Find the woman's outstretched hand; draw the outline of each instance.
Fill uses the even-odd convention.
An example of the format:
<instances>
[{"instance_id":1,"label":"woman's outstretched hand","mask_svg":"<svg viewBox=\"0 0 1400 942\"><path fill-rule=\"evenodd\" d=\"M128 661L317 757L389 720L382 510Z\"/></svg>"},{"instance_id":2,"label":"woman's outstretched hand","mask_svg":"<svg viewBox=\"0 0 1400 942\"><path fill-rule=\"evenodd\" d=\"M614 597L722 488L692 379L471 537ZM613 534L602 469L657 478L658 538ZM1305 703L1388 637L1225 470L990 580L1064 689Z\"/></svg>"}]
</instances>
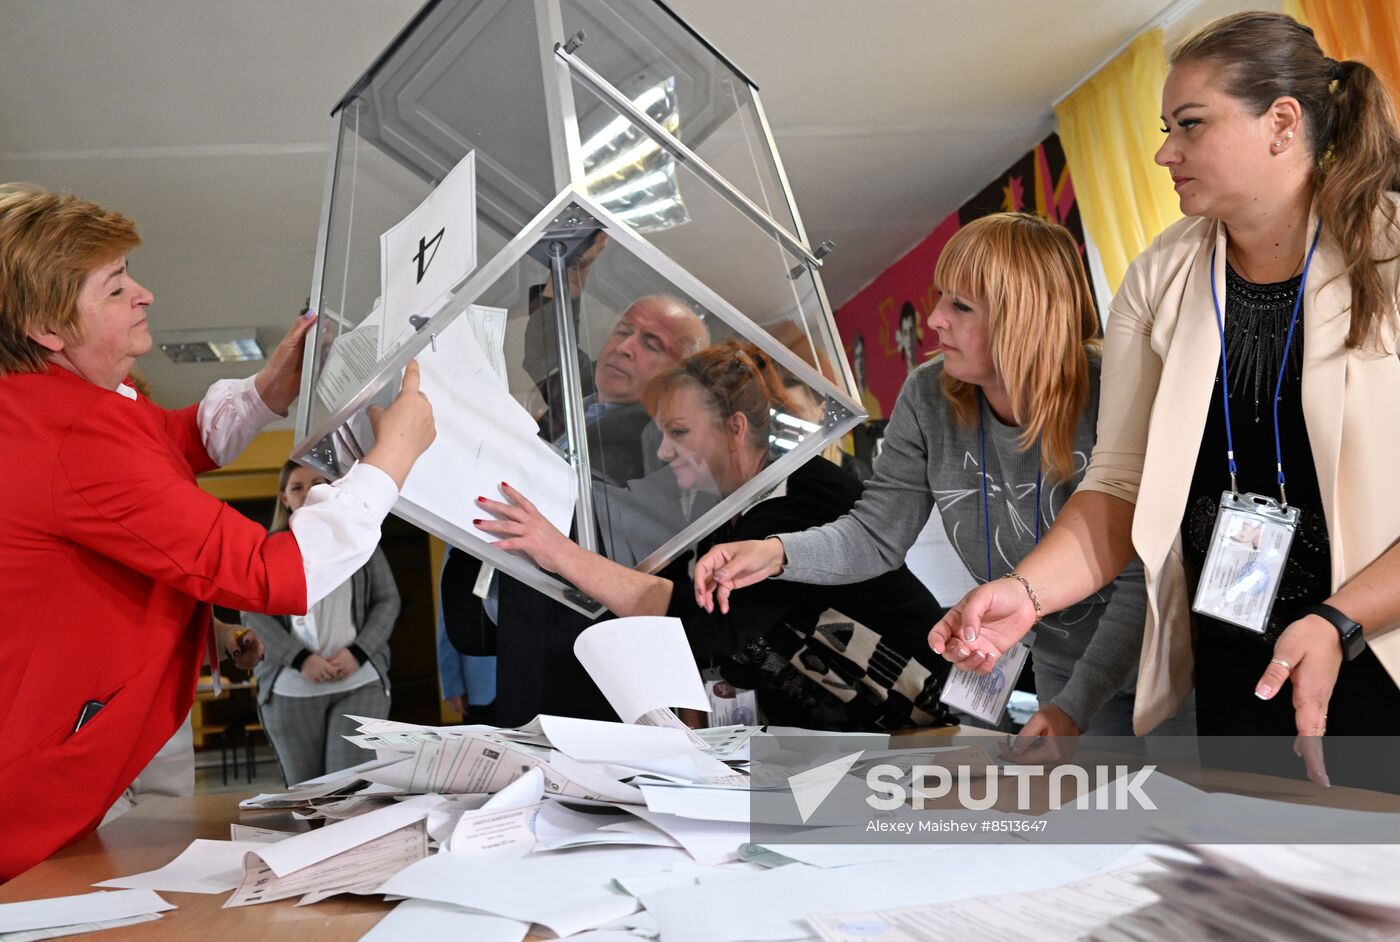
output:
<instances>
[{"instance_id":1,"label":"woman's outstretched hand","mask_svg":"<svg viewBox=\"0 0 1400 942\"><path fill-rule=\"evenodd\" d=\"M757 583L781 572L785 561L783 544L777 537L765 539L719 544L711 548L696 564L693 579L696 603L707 612L713 613L717 597L721 613L727 614L729 610L729 597L732 591Z\"/></svg>"},{"instance_id":2,"label":"woman's outstretched hand","mask_svg":"<svg viewBox=\"0 0 1400 942\"><path fill-rule=\"evenodd\" d=\"M1036 621L1035 607L1022 585L1012 578L1002 578L976 587L944 615L929 633L930 648L960 669L989 673L1000 658L1027 634Z\"/></svg>"},{"instance_id":3,"label":"woman's outstretched hand","mask_svg":"<svg viewBox=\"0 0 1400 942\"><path fill-rule=\"evenodd\" d=\"M569 554L577 549L576 544L561 532L527 499L507 483L502 482L500 490L510 503L505 503L480 496L476 498L478 507L492 515L497 519L475 519L474 523L478 529L497 536L496 546L501 550L525 552L541 568L551 572L559 572Z\"/></svg>"}]
</instances>

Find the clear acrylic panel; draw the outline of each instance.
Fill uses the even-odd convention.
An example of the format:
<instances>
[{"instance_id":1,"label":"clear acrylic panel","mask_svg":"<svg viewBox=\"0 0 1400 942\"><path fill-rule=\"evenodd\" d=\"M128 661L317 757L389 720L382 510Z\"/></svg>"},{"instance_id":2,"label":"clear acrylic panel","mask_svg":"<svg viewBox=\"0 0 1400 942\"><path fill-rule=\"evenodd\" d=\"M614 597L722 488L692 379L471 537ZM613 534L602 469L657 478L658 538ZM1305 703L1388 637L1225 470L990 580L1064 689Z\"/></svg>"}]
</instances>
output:
<instances>
[{"instance_id":1,"label":"clear acrylic panel","mask_svg":"<svg viewBox=\"0 0 1400 942\"><path fill-rule=\"evenodd\" d=\"M490 458L517 462L505 477L536 501L553 500L560 529L622 564L653 571L776 486L797 464L814 457L860 420L830 311L815 273L723 192L727 181L795 237L799 233L748 81L730 64L652 0L445 0L428 4L341 101L311 304L321 315L308 354L298 418L298 458L337 478L374 445L365 406L391 402L407 360L417 357L438 418L438 441L411 474L394 512L580 611L596 615L599 607L524 557L500 551L475 524L477 495L498 498L500 478L477 480ZM414 211L469 153L475 163L476 267L442 296L447 302L381 344L381 236ZM674 373L680 360L705 349L709 366L756 362L773 388L745 413L746 434L727 440L716 432L730 418L693 375ZM696 174L672 149L647 137L609 102L575 81L553 45L582 28L589 36L576 54L721 174L719 183Z\"/></svg>"},{"instance_id":2,"label":"clear acrylic panel","mask_svg":"<svg viewBox=\"0 0 1400 942\"><path fill-rule=\"evenodd\" d=\"M782 184L776 159L763 132L751 84L743 74L663 6L650 0L561 0L561 12L566 37L583 30L587 39L574 53L690 148L794 236L799 233ZM585 173L591 184L608 177L609 167L630 148L646 145L624 129L599 120L590 121L580 106L579 115ZM602 188L590 185L609 208L614 208Z\"/></svg>"},{"instance_id":3,"label":"clear acrylic panel","mask_svg":"<svg viewBox=\"0 0 1400 942\"><path fill-rule=\"evenodd\" d=\"M678 218L666 219L634 209L615 210L615 217L627 223L697 278L721 294L729 303L840 385L841 345L835 340L834 323L810 269L683 163L669 167L670 191L664 199L677 201L685 210ZM630 121L581 82L572 83L576 111L585 134L590 127L621 127L650 142ZM607 197L619 189L614 179L585 179L584 190L607 210L614 210Z\"/></svg>"},{"instance_id":4,"label":"clear acrylic panel","mask_svg":"<svg viewBox=\"0 0 1400 942\"><path fill-rule=\"evenodd\" d=\"M441 180L470 150L476 150L478 163L478 225L510 239L562 188L566 168L554 76L542 66L555 40L549 26L536 18L537 3L526 0L461 0L428 4L419 23L401 35L346 98L361 100L364 113L357 128L363 138L431 183Z\"/></svg>"}]
</instances>

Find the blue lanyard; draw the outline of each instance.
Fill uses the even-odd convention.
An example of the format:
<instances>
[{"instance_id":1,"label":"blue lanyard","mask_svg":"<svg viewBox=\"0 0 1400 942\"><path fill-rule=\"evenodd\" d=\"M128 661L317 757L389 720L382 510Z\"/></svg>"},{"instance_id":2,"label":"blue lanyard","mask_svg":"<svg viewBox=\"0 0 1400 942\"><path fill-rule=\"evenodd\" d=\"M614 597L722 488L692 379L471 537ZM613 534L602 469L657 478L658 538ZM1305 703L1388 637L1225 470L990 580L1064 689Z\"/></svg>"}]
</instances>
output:
<instances>
[{"instance_id":1,"label":"blue lanyard","mask_svg":"<svg viewBox=\"0 0 1400 942\"><path fill-rule=\"evenodd\" d=\"M1277 480L1280 489L1281 507L1287 509L1285 481L1282 459L1278 412L1278 404L1289 353L1304 295L1309 268L1320 237L1322 225L1319 221L1305 261L1291 316L1283 358L1279 369L1273 401L1273 423L1275 436ZM1222 308L1218 296L1215 275L1216 247L1211 252L1210 282L1221 346L1221 366L1222 398L1227 440L1227 457L1232 493L1239 494L1236 483L1237 467L1233 446L1229 401L1228 370Z\"/></svg>"},{"instance_id":2,"label":"blue lanyard","mask_svg":"<svg viewBox=\"0 0 1400 942\"><path fill-rule=\"evenodd\" d=\"M987 582L992 581L992 544L990 523L986 460L985 431L986 412L990 407L979 408L979 434L980 466L986 557ZM1041 468L1042 452L1041 441L1037 441L1037 463L1036 500L1034 518L1034 538L1037 545L1040 537L1041 521L1041 501L1042 473ZM983 405L979 392L979 407Z\"/></svg>"}]
</instances>

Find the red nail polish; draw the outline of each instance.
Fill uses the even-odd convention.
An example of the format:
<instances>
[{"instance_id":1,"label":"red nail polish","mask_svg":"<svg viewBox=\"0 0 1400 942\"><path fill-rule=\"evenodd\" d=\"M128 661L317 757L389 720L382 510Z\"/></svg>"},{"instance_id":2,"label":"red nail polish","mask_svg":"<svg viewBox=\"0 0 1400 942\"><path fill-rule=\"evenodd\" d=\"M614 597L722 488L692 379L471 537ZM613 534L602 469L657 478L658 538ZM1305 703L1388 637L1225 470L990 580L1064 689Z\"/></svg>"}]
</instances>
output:
<instances>
[{"instance_id":1,"label":"red nail polish","mask_svg":"<svg viewBox=\"0 0 1400 942\"><path fill-rule=\"evenodd\" d=\"M475 500L479 503L484 503L486 499L482 496L478 496Z\"/></svg>"},{"instance_id":2,"label":"red nail polish","mask_svg":"<svg viewBox=\"0 0 1400 942\"><path fill-rule=\"evenodd\" d=\"M509 487L510 485L506 482L501 482L501 483L503 487Z\"/></svg>"},{"instance_id":3,"label":"red nail polish","mask_svg":"<svg viewBox=\"0 0 1400 942\"><path fill-rule=\"evenodd\" d=\"M472 524L479 526L483 521L480 519L474 519Z\"/></svg>"}]
</instances>

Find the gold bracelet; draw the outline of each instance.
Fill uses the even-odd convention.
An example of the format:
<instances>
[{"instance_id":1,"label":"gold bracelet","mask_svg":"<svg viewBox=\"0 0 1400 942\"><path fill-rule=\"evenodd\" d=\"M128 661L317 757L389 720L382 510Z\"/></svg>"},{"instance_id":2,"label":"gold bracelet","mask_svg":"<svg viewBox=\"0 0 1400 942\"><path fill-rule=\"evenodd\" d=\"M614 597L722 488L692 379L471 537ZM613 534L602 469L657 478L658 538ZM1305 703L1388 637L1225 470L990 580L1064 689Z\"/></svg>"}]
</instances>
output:
<instances>
[{"instance_id":1,"label":"gold bracelet","mask_svg":"<svg viewBox=\"0 0 1400 942\"><path fill-rule=\"evenodd\" d=\"M1014 570L1008 573L1009 577L1014 579L1022 585L1034 607L1037 622L1041 619L1042 613L1042 606L1036 593L1026 578Z\"/></svg>"}]
</instances>

